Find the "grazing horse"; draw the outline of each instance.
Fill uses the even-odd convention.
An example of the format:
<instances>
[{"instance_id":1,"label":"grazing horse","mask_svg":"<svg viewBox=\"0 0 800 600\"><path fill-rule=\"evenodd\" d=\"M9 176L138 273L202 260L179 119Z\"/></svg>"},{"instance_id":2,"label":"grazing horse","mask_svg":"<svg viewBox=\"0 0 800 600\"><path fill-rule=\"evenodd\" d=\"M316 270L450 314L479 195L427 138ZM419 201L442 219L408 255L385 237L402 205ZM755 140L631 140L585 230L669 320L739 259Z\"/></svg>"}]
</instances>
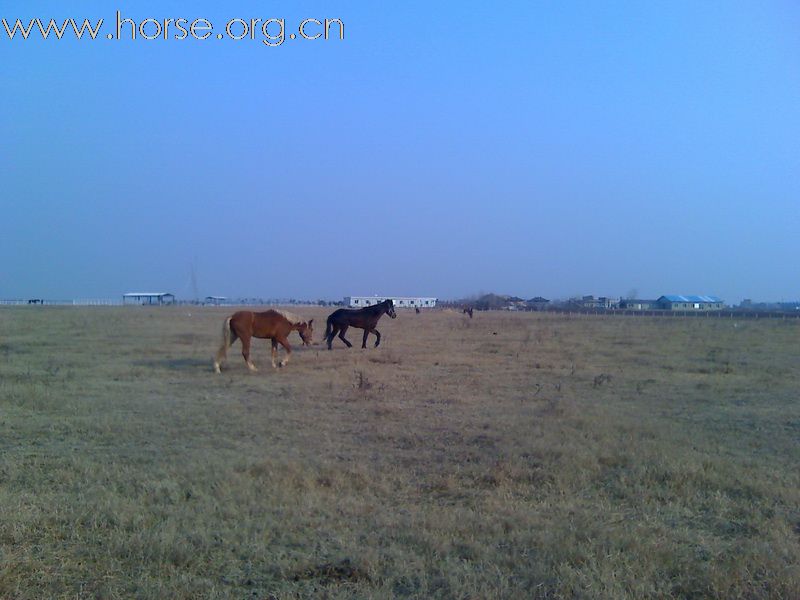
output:
<instances>
[{"instance_id":1,"label":"grazing horse","mask_svg":"<svg viewBox=\"0 0 800 600\"><path fill-rule=\"evenodd\" d=\"M268 310L263 312L241 311L235 313L226 319L223 326L223 339L214 361L214 368L216 373L221 373L220 366L226 358L227 350L237 339L241 339L242 345L242 354L249 369L254 372L258 370L250 359L250 348L251 338L270 339L272 344L272 367L283 367L288 363L292 351L288 341L290 332L295 330L299 332L304 345L311 345L313 330L312 325L313 319L306 322L292 313L276 310ZM276 366L277 347L279 343L283 346L286 352L285 358Z\"/></svg>"},{"instance_id":2,"label":"grazing horse","mask_svg":"<svg viewBox=\"0 0 800 600\"><path fill-rule=\"evenodd\" d=\"M473 307L469 306L465 306L463 309L462 313L464 314L468 314L469 318L472 319L473 317Z\"/></svg>"},{"instance_id":3,"label":"grazing horse","mask_svg":"<svg viewBox=\"0 0 800 600\"><path fill-rule=\"evenodd\" d=\"M367 337L370 332L375 334L376 338L375 347L379 345L382 336L375 328L379 319L384 314L388 314L392 319L397 318L391 298L377 304L359 309L339 309L335 311L328 317L325 335L328 349L332 349L332 342L336 334L349 348L353 345L343 336L350 326L364 330L362 348L366 348Z\"/></svg>"},{"instance_id":4,"label":"grazing horse","mask_svg":"<svg viewBox=\"0 0 800 600\"><path fill-rule=\"evenodd\" d=\"M295 314L285 310L273 309L276 312L282 315L292 323L298 326L297 329L302 341L302 346L312 346L312 328L313 318L306 323L304 319ZM304 322L307 326L307 331L304 338L304 332L301 327Z\"/></svg>"}]
</instances>

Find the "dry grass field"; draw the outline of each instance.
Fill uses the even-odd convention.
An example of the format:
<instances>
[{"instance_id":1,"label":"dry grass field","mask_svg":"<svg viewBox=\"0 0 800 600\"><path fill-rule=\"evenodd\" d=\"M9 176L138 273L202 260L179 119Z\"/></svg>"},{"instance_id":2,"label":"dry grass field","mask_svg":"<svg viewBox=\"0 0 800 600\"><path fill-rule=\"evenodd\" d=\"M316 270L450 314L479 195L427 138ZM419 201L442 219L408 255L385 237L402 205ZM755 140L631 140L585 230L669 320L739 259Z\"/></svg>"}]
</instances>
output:
<instances>
[{"instance_id":1,"label":"dry grass field","mask_svg":"<svg viewBox=\"0 0 800 600\"><path fill-rule=\"evenodd\" d=\"M0 308L0 598L799 598L800 592L800 324L795 321L740 321L705 319L653 319L477 312L473 320L451 311L382 318L383 346L361 351L359 331L349 332L354 349L301 348L295 333L293 361L284 370L271 369L267 342L255 344L256 375L247 371L237 343L221 376L213 374L211 361L228 308ZM295 310L319 320L314 339L321 340L325 309Z\"/></svg>"}]
</instances>

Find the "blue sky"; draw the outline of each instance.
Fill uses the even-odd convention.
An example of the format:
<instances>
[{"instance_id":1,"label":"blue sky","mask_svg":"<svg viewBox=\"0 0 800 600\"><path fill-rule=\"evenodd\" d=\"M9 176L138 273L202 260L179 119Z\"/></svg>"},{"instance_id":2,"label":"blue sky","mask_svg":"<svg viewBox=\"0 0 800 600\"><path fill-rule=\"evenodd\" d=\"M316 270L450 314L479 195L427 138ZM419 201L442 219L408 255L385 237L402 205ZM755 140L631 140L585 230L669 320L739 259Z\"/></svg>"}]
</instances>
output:
<instances>
[{"instance_id":1,"label":"blue sky","mask_svg":"<svg viewBox=\"0 0 800 600\"><path fill-rule=\"evenodd\" d=\"M800 5L794 2L298 2L119 2L86 1L66 10L61 2L6 2L0 10L2 19L105 19L103 34L112 30L116 10L131 19L206 18L220 31L231 18L286 18L287 36L304 18L340 18L345 25L345 40L291 40L271 49L257 40L53 40L0 38L0 210L0 298L114 297L129 290L163 290L191 298L193 269L200 295L336 298L349 294L414 294L453 298L489 291L526 296L564 297L575 294L657 296L664 293L716 294L726 299L800 299Z\"/></svg>"}]
</instances>

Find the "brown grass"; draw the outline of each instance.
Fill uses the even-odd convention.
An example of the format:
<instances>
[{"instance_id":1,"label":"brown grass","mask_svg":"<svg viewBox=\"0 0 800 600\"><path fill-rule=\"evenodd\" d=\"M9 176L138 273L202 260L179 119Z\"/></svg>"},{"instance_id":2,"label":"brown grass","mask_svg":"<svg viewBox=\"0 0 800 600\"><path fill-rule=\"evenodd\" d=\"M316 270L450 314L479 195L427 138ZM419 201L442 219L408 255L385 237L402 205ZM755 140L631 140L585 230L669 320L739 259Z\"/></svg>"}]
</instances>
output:
<instances>
[{"instance_id":1,"label":"brown grass","mask_svg":"<svg viewBox=\"0 0 800 600\"><path fill-rule=\"evenodd\" d=\"M796 322L581 317L477 312L473 320L455 312L407 313L381 321L382 347L361 351L358 331L349 333L354 349L301 348L296 336L293 362L279 372L271 370L266 342L254 345L258 374L249 374L235 344L222 375L212 374L212 359L225 309L19 308L0 309L0 597L7 598L431 598L603 597L608 598L800 598L800 424L800 328ZM296 311L324 323L324 310Z\"/></svg>"}]
</instances>

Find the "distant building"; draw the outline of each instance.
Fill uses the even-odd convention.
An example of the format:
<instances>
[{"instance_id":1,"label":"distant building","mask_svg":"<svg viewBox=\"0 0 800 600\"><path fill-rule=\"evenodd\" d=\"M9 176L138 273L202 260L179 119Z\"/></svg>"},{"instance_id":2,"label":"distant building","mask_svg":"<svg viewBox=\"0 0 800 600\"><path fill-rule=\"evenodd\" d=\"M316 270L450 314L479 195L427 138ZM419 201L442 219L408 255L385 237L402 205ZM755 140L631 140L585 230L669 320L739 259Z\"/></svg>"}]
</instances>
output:
<instances>
[{"instance_id":1,"label":"distant building","mask_svg":"<svg viewBox=\"0 0 800 600\"><path fill-rule=\"evenodd\" d=\"M164 292L135 292L133 293L127 293L123 294L123 304L128 305L160 305L175 304L175 298L173 294Z\"/></svg>"},{"instance_id":2,"label":"distant building","mask_svg":"<svg viewBox=\"0 0 800 600\"><path fill-rule=\"evenodd\" d=\"M517 310L521 308L525 308L525 303L523 299L515 296L500 294L489 293L481 296L474 300L466 300L464 304L472 307L477 310Z\"/></svg>"},{"instance_id":3,"label":"distant building","mask_svg":"<svg viewBox=\"0 0 800 600\"><path fill-rule=\"evenodd\" d=\"M213 305L217 306L228 303L228 298L221 296L207 296L204 301L204 304L209 305Z\"/></svg>"},{"instance_id":4,"label":"distant building","mask_svg":"<svg viewBox=\"0 0 800 600\"><path fill-rule=\"evenodd\" d=\"M656 299L621 299L619 303L619 308L626 310L650 310L658 308Z\"/></svg>"},{"instance_id":5,"label":"distant building","mask_svg":"<svg viewBox=\"0 0 800 600\"><path fill-rule=\"evenodd\" d=\"M695 310L700 311L717 310L721 310L724 306L723 300L715 296L705 296L691 295L687 296L679 295L663 295L656 302L658 308L666 310L675 310L688 311Z\"/></svg>"},{"instance_id":6,"label":"distant building","mask_svg":"<svg viewBox=\"0 0 800 600\"><path fill-rule=\"evenodd\" d=\"M344 304L349 307L356 308L362 308L374 305L389 299L393 301L395 308L432 308L436 306L437 298L431 297L406 297L384 296L350 296L344 298Z\"/></svg>"},{"instance_id":7,"label":"distant building","mask_svg":"<svg viewBox=\"0 0 800 600\"><path fill-rule=\"evenodd\" d=\"M617 308L619 304L619 301L606 297L600 297L596 298L592 295L586 295L579 299L573 299L571 302L572 305L584 309L610 309Z\"/></svg>"},{"instance_id":8,"label":"distant building","mask_svg":"<svg viewBox=\"0 0 800 600\"><path fill-rule=\"evenodd\" d=\"M616 309L619 305L619 301L611 298L605 297L599 297L596 304L597 308L610 309Z\"/></svg>"},{"instance_id":9,"label":"distant building","mask_svg":"<svg viewBox=\"0 0 800 600\"><path fill-rule=\"evenodd\" d=\"M532 298L527 301L527 307L532 310L540 311L541 310L545 310L548 306L550 302L549 300L540 296Z\"/></svg>"}]
</instances>

